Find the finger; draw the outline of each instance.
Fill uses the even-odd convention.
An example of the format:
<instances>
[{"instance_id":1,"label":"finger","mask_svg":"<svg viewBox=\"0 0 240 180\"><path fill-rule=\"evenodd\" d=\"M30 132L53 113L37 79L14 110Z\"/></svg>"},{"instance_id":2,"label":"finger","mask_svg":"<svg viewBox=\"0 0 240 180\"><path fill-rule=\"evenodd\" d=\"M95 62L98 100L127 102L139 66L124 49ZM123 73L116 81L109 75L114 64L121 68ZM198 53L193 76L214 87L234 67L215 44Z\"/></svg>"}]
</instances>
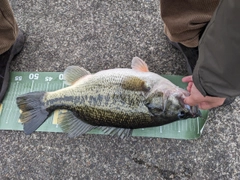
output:
<instances>
[{"instance_id":1,"label":"finger","mask_svg":"<svg viewBox=\"0 0 240 180\"><path fill-rule=\"evenodd\" d=\"M191 90L191 86L192 85L188 84L187 89L188 92L192 91Z\"/></svg>"},{"instance_id":2,"label":"finger","mask_svg":"<svg viewBox=\"0 0 240 180\"><path fill-rule=\"evenodd\" d=\"M193 82L189 82L187 88L188 91L191 92L191 87L192 89Z\"/></svg>"},{"instance_id":3,"label":"finger","mask_svg":"<svg viewBox=\"0 0 240 180\"><path fill-rule=\"evenodd\" d=\"M184 101L184 103L190 105L190 106L194 106L198 105L198 102L192 98L191 94L190 96L185 98Z\"/></svg>"},{"instance_id":4,"label":"finger","mask_svg":"<svg viewBox=\"0 0 240 180\"><path fill-rule=\"evenodd\" d=\"M188 76L182 78L182 82L193 82L193 80L192 75Z\"/></svg>"}]
</instances>

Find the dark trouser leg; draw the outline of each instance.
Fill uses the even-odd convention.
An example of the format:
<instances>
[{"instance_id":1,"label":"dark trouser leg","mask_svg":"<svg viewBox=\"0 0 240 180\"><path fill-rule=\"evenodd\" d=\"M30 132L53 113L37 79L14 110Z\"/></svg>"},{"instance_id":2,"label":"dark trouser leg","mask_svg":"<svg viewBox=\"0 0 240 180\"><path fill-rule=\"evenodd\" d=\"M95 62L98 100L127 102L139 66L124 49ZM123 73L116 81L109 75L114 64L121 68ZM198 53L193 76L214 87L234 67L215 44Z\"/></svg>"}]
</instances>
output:
<instances>
[{"instance_id":1,"label":"dark trouser leg","mask_svg":"<svg viewBox=\"0 0 240 180\"><path fill-rule=\"evenodd\" d=\"M210 20L215 10L219 3L219 0L160 0L161 16L164 22L164 31L170 40L176 42L180 43L188 47L197 47L198 45L200 35Z\"/></svg>"},{"instance_id":2,"label":"dark trouser leg","mask_svg":"<svg viewBox=\"0 0 240 180\"><path fill-rule=\"evenodd\" d=\"M164 22L164 31L168 38L171 44L182 52L187 63L187 69L189 74L192 74L195 66L198 59L198 46L200 37L211 18L216 8L219 3L219 0L164 0L160 0L161 11L161 15Z\"/></svg>"},{"instance_id":3,"label":"dark trouser leg","mask_svg":"<svg viewBox=\"0 0 240 180\"><path fill-rule=\"evenodd\" d=\"M18 29L17 24L14 17L13 12L11 8L8 0L0 0L0 54L2 54L8 50L10 49L10 48L14 43L15 42L18 35Z\"/></svg>"},{"instance_id":4,"label":"dark trouser leg","mask_svg":"<svg viewBox=\"0 0 240 180\"><path fill-rule=\"evenodd\" d=\"M11 62L14 57L22 50L25 40L24 36L22 31L18 29L16 22L14 18L12 10L8 1L9 0L0 0L0 101L1 103L3 99L8 88L9 82L9 74L10 76L9 67Z\"/></svg>"}]
</instances>

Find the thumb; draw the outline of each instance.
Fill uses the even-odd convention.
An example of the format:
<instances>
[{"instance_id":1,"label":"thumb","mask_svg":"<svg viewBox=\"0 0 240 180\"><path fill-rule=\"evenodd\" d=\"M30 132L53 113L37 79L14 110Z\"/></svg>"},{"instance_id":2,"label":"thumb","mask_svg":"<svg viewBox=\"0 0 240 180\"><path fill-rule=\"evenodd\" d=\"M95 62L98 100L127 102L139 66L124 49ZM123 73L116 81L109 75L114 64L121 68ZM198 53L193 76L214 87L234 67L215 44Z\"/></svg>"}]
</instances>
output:
<instances>
[{"instance_id":1,"label":"thumb","mask_svg":"<svg viewBox=\"0 0 240 180\"><path fill-rule=\"evenodd\" d=\"M190 82L194 82L193 81L192 75L188 76L182 78L182 82L186 82L186 83Z\"/></svg>"},{"instance_id":2,"label":"thumb","mask_svg":"<svg viewBox=\"0 0 240 180\"><path fill-rule=\"evenodd\" d=\"M197 103L196 100L193 99L191 95L189 96L184 99L184 103L190 105L190 106L194 106L198 105L198 101Z\"/></svg>"}]
</instances>

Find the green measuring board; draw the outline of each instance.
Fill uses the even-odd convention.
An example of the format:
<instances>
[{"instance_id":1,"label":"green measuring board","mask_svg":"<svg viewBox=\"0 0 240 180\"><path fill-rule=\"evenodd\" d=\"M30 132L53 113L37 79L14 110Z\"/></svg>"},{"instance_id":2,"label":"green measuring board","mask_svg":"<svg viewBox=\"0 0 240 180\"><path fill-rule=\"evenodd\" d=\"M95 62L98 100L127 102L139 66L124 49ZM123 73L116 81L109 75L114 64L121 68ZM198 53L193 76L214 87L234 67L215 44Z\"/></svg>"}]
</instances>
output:
<instances>
[{"instance_id":1,"label":"green measuring board","mask_svg":"<svg viewBox=\"0 0 240 180\"><path fill-rule=\"evenodd\" d=\"M11 72L10 81L10 85L7 93L0 107L0 130L23 130L23 126L19 121L20 112L16 104L16 97L22 94L35 91L52 91L66 87L63 80L63 73L59 72ZM178 121L162 126L149 128L139 129L134 129L132 136L159 137L165 138L186 139L194 139L200 136L207 118L208 111L202 111L202 117L194 118ZM57 119L58 121L59 110L56 110L41 126L37 131L54 132L62 132L61 128L58 125ZM165 75L165 77L180 87L185 88L187 85L181 82L182 76L169 75ZM91 134L103 134L100 130L96 129L89 132Z\"/></svg>"}]
</instances>

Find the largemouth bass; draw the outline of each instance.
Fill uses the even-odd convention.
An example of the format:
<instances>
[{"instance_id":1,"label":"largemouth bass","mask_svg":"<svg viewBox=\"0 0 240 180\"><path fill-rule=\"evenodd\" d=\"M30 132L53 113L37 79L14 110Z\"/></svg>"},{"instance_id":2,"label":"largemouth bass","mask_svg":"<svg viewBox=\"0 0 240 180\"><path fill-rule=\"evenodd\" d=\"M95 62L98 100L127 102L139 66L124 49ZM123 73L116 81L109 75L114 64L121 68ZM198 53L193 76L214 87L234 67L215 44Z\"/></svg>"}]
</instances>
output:
<instances>
[{"instance_id":1,"label":"largemouth bass","mask_svg":"<svg viewBox=\"0 0 240 180\"><path fill-rule=\"evenodd\" d=\"M200 115L198 108L189 106L183 103L183 99L189 95L187 91L178 87L166 79L159 75L149 71L146 63L136 56L132 61L132 69L121 68L105 70L92 74L83 68L76 66L70 66L64 72L64 79L69 86L59 90L51 92L31 92L17 97L17 105L21 111L20 120L23 124L26 135L33 133L50 115L55 109L66 109L61 114L58 122L63 131L68 133L69 137L74 137L86 133L95 128L100 128L106 134L125 136L131 135L132 129L158 126L182 119L192 118Z\"/></svg>"}]
</instances>

